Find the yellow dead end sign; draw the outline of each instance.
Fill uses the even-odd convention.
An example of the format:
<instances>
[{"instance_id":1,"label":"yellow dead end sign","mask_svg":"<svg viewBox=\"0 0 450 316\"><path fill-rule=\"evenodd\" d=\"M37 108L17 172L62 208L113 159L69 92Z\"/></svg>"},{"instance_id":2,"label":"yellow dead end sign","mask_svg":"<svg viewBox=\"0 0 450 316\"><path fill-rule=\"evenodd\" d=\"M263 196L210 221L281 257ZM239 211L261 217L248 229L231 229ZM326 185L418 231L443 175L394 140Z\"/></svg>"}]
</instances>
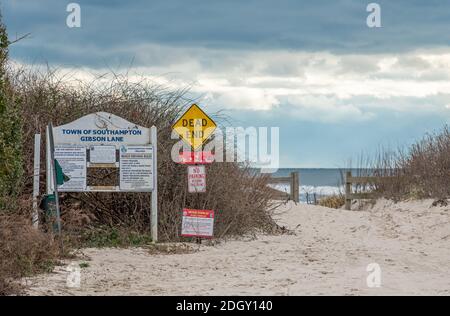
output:
<instances>
[{"instance_id":1,"label":"yellow dead end sign","mask_svg":"<svg viewBox=\"0 0 450 316\"><path fill-rule=\"evenodd\" d=\"M206 141L213 133L217 126L215 122L196 104L193 104L179 119L172 127L181 137L185 141L195 150L202 146Z\"/></svg>"}]
</instances>

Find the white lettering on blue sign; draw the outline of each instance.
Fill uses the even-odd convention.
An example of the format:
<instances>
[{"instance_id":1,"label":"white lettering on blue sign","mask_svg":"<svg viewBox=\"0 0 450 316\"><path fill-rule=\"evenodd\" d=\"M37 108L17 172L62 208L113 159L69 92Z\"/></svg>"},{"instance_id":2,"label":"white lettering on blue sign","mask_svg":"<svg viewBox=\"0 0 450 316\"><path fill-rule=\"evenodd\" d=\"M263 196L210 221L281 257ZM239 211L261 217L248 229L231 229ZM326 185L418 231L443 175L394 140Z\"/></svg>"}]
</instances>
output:
<instances>
[{"instance_id":1,"label":"white lettering on blue sign","mask_svg":"<svg viewBox=\"0 0 450 316\"><path fill-rule=\"evenodd\" d=\"M56 144L76 144L85 146L92 145L114 145L118 148L119 145L147 145L150 141L150 129L135 124L109 113L100 112L87 115L73 122L60 126L54 127L54 136Z\"/></svg>"}]
</instances>

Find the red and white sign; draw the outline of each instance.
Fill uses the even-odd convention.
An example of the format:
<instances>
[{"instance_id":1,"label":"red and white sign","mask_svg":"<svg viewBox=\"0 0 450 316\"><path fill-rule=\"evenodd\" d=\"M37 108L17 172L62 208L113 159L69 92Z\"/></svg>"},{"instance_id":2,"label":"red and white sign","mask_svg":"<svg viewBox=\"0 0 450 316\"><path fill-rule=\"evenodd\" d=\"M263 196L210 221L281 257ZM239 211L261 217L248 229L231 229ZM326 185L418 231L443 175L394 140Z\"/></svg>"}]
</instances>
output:
<instances>
[{"instance_id":1,"label":"red and white sign","mask_svg":"<svg viewBox=\"0 0 450 316\"><path fill-rule=\"evenodd\" d=\"M213 237L214 217L214 210L203 210L187 209L183 209L182 228L181 235L187 237L200 237L209 238Z\"/></svg>"},{"instance_id":2,"label":"red and white sign","mask_svg":"<svg viewBox=\"0 0 450 316\"><path fill-rule=\"evenodd\" d=\"M199 166L188 166L188 192L191 193L202 193L206 192L206 171L205 166L201 165Z\"/></svg>"},{"instance_id":3,"label":"red and white sign","mask_svg":"<svg viewBox=\"0 0 450 316\"><path fill-rule=\"evenodd\" d=\"M183 164L209 164L213 162L215 158L213 153L210 151L202 152L189 151L185 152L181 152L179 157L180 159L180 163Z\"/></svg>"}]
</instances>

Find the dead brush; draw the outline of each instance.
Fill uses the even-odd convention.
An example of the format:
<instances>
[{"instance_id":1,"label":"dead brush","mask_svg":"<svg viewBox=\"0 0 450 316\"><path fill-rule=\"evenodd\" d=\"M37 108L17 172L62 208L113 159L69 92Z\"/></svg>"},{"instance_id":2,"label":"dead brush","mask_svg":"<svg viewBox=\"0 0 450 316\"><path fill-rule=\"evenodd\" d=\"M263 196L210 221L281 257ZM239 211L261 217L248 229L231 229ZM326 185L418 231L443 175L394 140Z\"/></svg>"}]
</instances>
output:
<instances>
[{"instance_id":1,"label":"dead brush","mask_svg":"<svg viewBox=\"0 0 450 316\"><path fill-rule=\"evenodd\" d=\"M405 184L409 194L414 195L419 198L434 198L441 199L450 197L450 131L447 125L440 132L426 135L423 139L412 146L407 153L407 156L401 157L400 164L401 169L401 174L404 178Z\"/></svg>"},{"instance_id":2,"label":"dead brush","mask_svg":"<svg viewBox=\"0 0 450 316\"><path fill-rule=\"evenodd\" d=\"M20 288L14 281L15 279L32 275L41 272L50 272L60 255L58 245L53 239L51 235L35 230L30 224L30 219L21 215L0 215L0 295L5 295L20 292Z\"/></svg>"},{"instance_id":3,"label":"dead brush","mask_svg":"<svg viewBox=\"0 0 450 316\"><path fill-rule=\"evenodd\" d=\"M383 163L383 168L390 177L382 181L377 190L384 196L395 199L403 199L407 198L418 199L430 198L439 199L446 199L450 197L450 134L449 127L445 126L441 131L425 135L423 138L411 146L406 150L399 150L394 157L389 163Z\"/></svg>"},{"instance_id":4,"label":"dead brush","mask_svg":"<svg viewBox=\"0 0 450 316\"><path fill-rule=\"evenodd\" d=\"M360 171L358 176L374 176L379 177L379 181L375 184L367 188L359 188L361 193L368 189L378 197L386 197L394 200L415 199L423 199L428 198L440 200L450 198L450 131L448 126L444 126L440 131L428 134L414 144L407 148L400 148L396 151L381 149L378 154L371 159L366 159L359 169Z\"/></svg>"},{"instance_id":5,"label":"dead brush","mask_svg":"<svg viewBox=\"0 0 450 316\"><path fill-rule=\"evenodd\" d=\"M318 205L321 206L331 208L338 209L345 205L345 196L341 194L339 195L334 195L325 197L320 199Z\"/></svg>"}]
</instances>

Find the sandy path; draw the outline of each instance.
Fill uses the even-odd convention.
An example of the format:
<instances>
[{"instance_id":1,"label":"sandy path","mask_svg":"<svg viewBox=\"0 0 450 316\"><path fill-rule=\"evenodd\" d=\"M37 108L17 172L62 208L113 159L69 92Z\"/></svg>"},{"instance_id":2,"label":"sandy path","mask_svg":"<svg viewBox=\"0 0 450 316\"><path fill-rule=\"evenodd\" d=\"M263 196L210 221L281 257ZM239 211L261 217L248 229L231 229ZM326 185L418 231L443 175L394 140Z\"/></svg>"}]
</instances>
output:
<instances>
[{"instance_id":1,"label":"sandy path","mask_svg":"<svg viewBox=\"0 0 450 316\"><path fill-rule=\"evenodd\" d=\"M224 242L214 246L202 246L198 252L186 254L166 254L152 255L145 249L87 249L82 252L90 258L89 267L81 269L81 288L67 288L66 283L67 272L65 267L58 267L54 273L25 280L31 295L314 295L318 294L343 295L422 295L427 294L450 295L450 207L431 207L431 201L412 202L395 204L387 201L379 201L374 208L364 211L351 211L335 210L313 206L288 204L279 216L278 221L294 231L293 235L270 236L258 236L257 240ZM378 263L381 268L381 288L369 288L366 283L368 263ZM79 263L87 260L73 261Z\"/></svg>"}]
</instances>

